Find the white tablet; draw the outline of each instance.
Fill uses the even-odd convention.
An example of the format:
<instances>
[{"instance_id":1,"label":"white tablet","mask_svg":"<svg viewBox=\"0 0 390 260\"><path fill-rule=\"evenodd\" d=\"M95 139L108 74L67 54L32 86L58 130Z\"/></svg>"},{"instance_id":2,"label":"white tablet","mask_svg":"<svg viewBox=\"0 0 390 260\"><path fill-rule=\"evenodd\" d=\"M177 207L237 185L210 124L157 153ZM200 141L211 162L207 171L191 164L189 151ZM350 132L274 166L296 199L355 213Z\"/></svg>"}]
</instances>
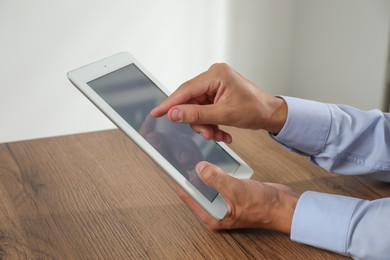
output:
<instances>
[{"instance_id":1,"label":"white tablet","mask_svg":"<svg viewBox=\"0 0 390 260\"><path fill-rule=\"evenodd\" d=\"M223 143L218 143L212 140L206 140L191 129L188 124L174 123L168 120L166 116L159 118L150 117L150 111L170 94L145 68L128 53L123 52L71 71L68 75L69 80L130 138L152 158L155 162L161 166L172 179L176 182L201 206L210 214L217 219L222 219L228 210L223 198L217 191L207 186L200 180L195 171L195 165L199 162L204 160L217 165L232 176L239 178L250 178L253 172L251 168Z\"/></svg>"}]
</instances>

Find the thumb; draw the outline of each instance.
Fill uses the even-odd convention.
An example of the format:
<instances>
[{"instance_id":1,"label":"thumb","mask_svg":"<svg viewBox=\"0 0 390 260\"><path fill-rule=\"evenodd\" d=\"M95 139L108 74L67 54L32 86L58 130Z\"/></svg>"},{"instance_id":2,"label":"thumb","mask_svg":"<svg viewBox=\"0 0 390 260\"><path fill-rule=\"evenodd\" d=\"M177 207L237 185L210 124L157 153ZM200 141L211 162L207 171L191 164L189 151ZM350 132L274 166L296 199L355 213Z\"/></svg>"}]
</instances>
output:
<instances>
[{"instance_id":1,"label":"thumb","mask_svg":"<svg viewBox=\"0 0 390 260\"><path fill-rule=\"evenodd\" d=\"M201 161L203 162L199 162L196 166L196 173L197 171L199 177L205 184L223 194L226 188L230 185L227 184L232 181L231 179L232 177L227 174L221 169L217 166L207 162Z\"/></svg>"},{"instance_id":2,"label":"thumb","mask_svg":"<svg viewBox=\"0 0 390 260\"><path fill-rule=\"evenodd\" d=\"M214 125L221 124L221 120L223 117L223 113L221 113L216 105L212 104L208 105L186 104L184 105L179 105L172 108L168 111L168 117L171 121L176 122L188 123L193 124L212 124Z\"/></svg>"}]
</instances>

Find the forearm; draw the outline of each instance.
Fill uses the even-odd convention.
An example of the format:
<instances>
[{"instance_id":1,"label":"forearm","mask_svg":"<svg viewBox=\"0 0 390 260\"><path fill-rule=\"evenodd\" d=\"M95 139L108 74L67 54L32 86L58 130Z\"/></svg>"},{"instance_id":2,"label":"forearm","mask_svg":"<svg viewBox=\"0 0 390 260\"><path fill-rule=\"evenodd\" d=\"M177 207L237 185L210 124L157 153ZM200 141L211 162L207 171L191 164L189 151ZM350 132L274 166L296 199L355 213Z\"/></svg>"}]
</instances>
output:
<instances>
[{"instance_id":1,"label":"forearm","mask_svg":"<svg viewBox=\"0 0 390 260\"><path fill-rule=\"evenodd\" d=\"M297 194L288 192L280 191L279 189L278 200L276 204L275 202L275 206L272 211L272 221L270 224L270 229L278 231L287 234L291 234L291 229L294 212L299 198Z\"/></svg>"}]
</instances>

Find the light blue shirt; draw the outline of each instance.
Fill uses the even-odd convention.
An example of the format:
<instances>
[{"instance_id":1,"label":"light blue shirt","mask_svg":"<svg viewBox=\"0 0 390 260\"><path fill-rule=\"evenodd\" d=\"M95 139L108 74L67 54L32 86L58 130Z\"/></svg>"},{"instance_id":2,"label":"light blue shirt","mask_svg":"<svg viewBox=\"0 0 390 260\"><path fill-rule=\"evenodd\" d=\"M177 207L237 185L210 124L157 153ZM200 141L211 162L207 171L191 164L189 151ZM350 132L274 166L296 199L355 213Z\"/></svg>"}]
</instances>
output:
<instances>
[{"instance_id":1,"label":"light blue shirt","mask_svg":"<svg viewBox=\"0 0 390 260\"><path fill-rule=\"evenodd\" d=\"M273 137L278 141L294 151L310 156L313 162L331 172L346 175L365 175L384 181L390 182L390 114L378 110L364 111L345 105L335 105L289 97L281 97L287 101L288 109L288 115L286 123L278 135ZM299 199L294 213L291 231L291 239L295 241L347 255L357 259L390 259L390 198L386 198L369 201L356 198L309 191L302 194Z\"/></svg>"}]
</instances>

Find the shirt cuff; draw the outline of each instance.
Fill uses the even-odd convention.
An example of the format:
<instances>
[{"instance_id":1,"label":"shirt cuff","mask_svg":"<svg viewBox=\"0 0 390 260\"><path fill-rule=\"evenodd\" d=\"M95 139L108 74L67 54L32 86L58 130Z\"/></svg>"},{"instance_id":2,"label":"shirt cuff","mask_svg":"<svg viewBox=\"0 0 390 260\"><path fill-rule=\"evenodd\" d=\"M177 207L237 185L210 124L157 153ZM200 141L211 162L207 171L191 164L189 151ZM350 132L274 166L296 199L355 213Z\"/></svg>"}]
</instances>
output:
<instances>
[{"instance_id":1,"label":"shirt cuff","mask_svg":"<svg viewBox=\"0 0 390 260\"><path fill-rule=\"evenodd\" d=\"M331 126L331 114L328 105L324 103L313 101L290 97L280 96L285 100L288 107L288 115L284 126L277 136L273 136L274 139L283 144L308 155L314 155L320 153L325 147L329 134Z\"/></svg>"},{"instance_id":2,"label":"shirt cuff","mask_svg":"<svg viewBox=\"0 0 390 260\"><path fill-rule=\"evenodd\" d=\"M299 199L294 213L291 230L291 240L342 254L346 254L349 240L350 225L352 217L356 208L362 200L360 199L343 196L322 193L309 191L302 194Z\"/></svg>"}]
</instances>

